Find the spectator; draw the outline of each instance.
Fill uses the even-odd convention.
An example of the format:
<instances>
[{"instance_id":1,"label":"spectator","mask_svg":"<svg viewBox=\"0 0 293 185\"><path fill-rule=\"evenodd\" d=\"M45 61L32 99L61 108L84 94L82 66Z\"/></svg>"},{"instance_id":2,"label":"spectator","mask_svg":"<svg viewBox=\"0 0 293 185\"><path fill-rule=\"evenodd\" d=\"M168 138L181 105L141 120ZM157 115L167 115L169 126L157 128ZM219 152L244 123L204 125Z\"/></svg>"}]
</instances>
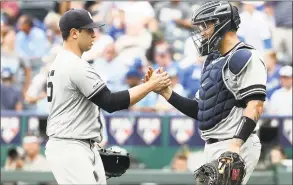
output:
<instances>
[{"instance_id":1,"label":"spectator","mask_svg":"<svg viewBox=\"0 0 293 185\"><path fill-rule=\"evenodd\" d=\"M47 100L46 86L47 80L47 75L49 70L49 66L51 65L46 65L38 74L34 76L25 97L25 100L28 105L26 107L27 110L31 110L41 114L48 114L49 112L49 108Z\"/></svg>"},{"instance_id":2,"label":"spectator","mask_svg":"<svg viewBox=\"0 0 293 185\"><path fill-rule=\"evenodd\" d=\"M292 66L285 66L280 69L280 76L281 88L275 91L272 95L270 100L268 104L268 113L275 116L288 116L292 117L292 70ZM290 119L284 119L283 122L284 132L282 132L288 136L288 140L292 143L292 119L288 118ZM271 121L271 125L276 126L278 126L280 120L274 119Z\"/></svg>"},{"instance_id":3,"label":"spectator","mask_svg":"<svg viewBox=\"0 0 293 185\"><path fill-rule=\"evenodd\" d=\"M184 44L183 51L183 58L180 62L180 66L182 66L182 68L187 68L192 65L196 62L198 61L199 55L199 54L196 47L195 48L194 42L192 38L193 37L188 37L185 42Z\"/></svg>"},{"instance_id":4,"label":"spectator","mask_svg":"<svg viewBox=\"0 0 293 185\"><path fill-rule=\"evenodd\" d=\"M149 2L147 1L128 1L126 2L115 2L116 7L119 9L124 11L125 15L125 19L128 24L135 25L135 27L139 30L144 27L148 27L148 24L152 21L153 21L155 17L155 13L153 8Z\"/></svg>"},{"instance_id":5,"label":"spectator","mask_svg":"<svg viewBox=\"0 0 293 185\"><path fill-rule=\"evenodd\" d=\"M172 162L172 166L171 167L173 172L187 172L189 171L187 161L187 156L183 154L177 154L173 160Z\"/></svg>"},{"instance_id":6,"label":"spectator","mask_svg":"<svg viewBox=\"0 0 293 185\"><path fill-rule=\"evenodd\" d=\"M50 171L47 161L44 156L40 154L40 139L36 136L30 135L23 137L23 148L25 153L23 163L23 170L28 171Z\"/></svg>"},{"instance_id":7,"label":"spectator","mask_svg":"<svg viewBox=\"0 0 293 185\"><path fill-rule=\"evenodd\" d=\"M58 14L54 12L49 12L46 16L44 20L44 23L47 29L46 31L47 37L51 45L51 46L58 45L62 45L63 41L60 29L59 28L59 21L61 16Z\"/></svg>"},{"instance_id":8,"label":"spectator","mask_svg":"<svg viewBox=\"0 0 293 185\"><path fill-rule=\"evenodd\" d=\"M185 28L191 28L190 20L192 12L188 3L187 2L183 2L180 0L170 0L172 1L158 2L155 6L155 10L157 18L161 24L163 28L166 27L166 24L170 24L173 21L177 26Z\"/></svg>"},{"instance_id":9,"label":"spectator","mask_svg":"<svg viewBox=\"0 0 293 185\"><path fill-rule=\"evenodd\" d=\"M106 83L108 88L113 92L121 90L125 88L124 82L125 76L128 70L127 66L119 59L121 58L117 58L117 53L114 44L110 44L106 45L102 54L101 58L96 59L92 64L92 65L101 77Z\"/></svg>"},{"instance_id":10,"label":"spectator","mask_svg":"<svg viewBox=\"0 0 293 185\"><path fill-rule=\"evenodd\" d=\"M201 70L202 66L199 64L194 64L189 67L185 69L184 74L184 79L183 86L186 91L187 95L187 97L192 98L194 98L195 94L198 90L200 88L201 74Z\"/></svg>"},{"instance_id":11,"label":"spectator","mask_svg":"<svg viewBox=\"0 0 293 185\"><path fill-rule=\"evenodd\" d=\"M5 162L4 169L7 170L17 170L22 169L23 165L23 161L21 157L21 156L16 148L12 148L8 150L7 158Z\"/></svg>"},{"instance_id":12,"label":"spectator","mask_svg":"<svg viewBox=\"0 0 293 185\"><path fill-rule=\"evenodd\" d=\"M272 148L269 155L271 164L274 165L281 164L284 159L286 159L286 155L284 149L280 146L274 146L276 147Z\"/></svg>"},{"instance_id":13,"label":"spectator","mask_svg":"<svg viewBox=\"0 0 293 185\"><path fill-rule=\"evenodd\" d=\"M84 8L88 10L91 14L93 18L94 21L108 22L108 20L111 14L111 10L113 6L114 2L108 1L104 1L97 0L93 1L86 1L84 5Z\"/></svg>"},{"instance_id":14,"label":"spectator","mask_svg":"<svg viewBox=\"0 0 293 185\"><path fill-rule=\"evenodd\" d=\"M1 47L1 68L9 68L12 72L15 78L14 84L21 90L23 95L24 95L28 88L31 78L31 68L29 62L23 58L19 56L16 50L15 49L15 31L10 27L8 27L3 35L3 41Z\"/></svg>"},{"instance_id":15,"label":"spectator","mask_svg":"<svg viewBox=\"0 0 293 185\"><path fill-rule=\"evenodd\" d=\"M152 40L152 36L150 32L146 29L138 24L134 23L131 22L126 19L126 30L125 35L120 36L116 41L115 45L116 45L117 52L119 53L119 58L124 61L125 65L131 66L137 57L141 58L145 58L145 56L146 52L151 45ZM143 59L143 64L147 63L145 59Z\"/></svg>"},{"instance_id":16,"label":"spectator","mask_svg":"<svg viewBox=\"0 0 293 185\"><path fill-rule=\"evenodd\" d=\"M125 34L125 14L123 10L118 10L114 9L112 12L112 22L111 27L109 31L109 35L115 40L116 40L121 36Z\"/></svg>"},{"instance_id":17,"label":"spectator","mask_svg":"<svg viewBox=\"0 0 293 185\"><path fill-rule=\"evenodd\" d=\"M281 115L292 116L292 67L290 66L285 66L280 69L280 76L281 88L277 90L272 94L271 99L269 103L269 109L270 109L269 113L275 115Z\"/></svg>"},{"instance_id":18,"label":"spectator","mask_svg":"<svg viewBox=\"0 0 293 185\"><path fill-rule=\"evenodd\" d=\"M267 97L268 101L273 93L274 92L281 87L280 82L279 75L280 67L281 67L278 63L277 56L276 52L272 51L269 51L265 53L264 61L266 65L268 74L267 77L267 87L266 85L267 91Z\"/></svg>"},{"instance_id":19,"label":"spectator","mask_svg":"<svg viewBox=\"0 0 293 185\"><path fill-rule=\"evenodd\" d=\"M159 41L155 47L154 56L155 62L156 64L152 67L155 69L159 67L163 67L164 69L164 70L168 71L169 69L176 68L177 72L178 72L179 82L180 83L182 84L183 80L183 72L178 63L174 62L172 59L171 48L170 50L169 44L165 41Z\"/></svg>"},{"instance_id":20,"label":"spectator","mask_svg":"<svg viewBox=\"0 0 293 185\"><path fill-rule=\"evenodd\" d=\"M1 72L1 81L2 79L1 88L1 110L7 110L22 111L23 107L22 102L22 98L21 92L17 89L13 83L13 75L12 71L8 68L3 68L3 69Z\"/></svg>"},{"instance_id":21,"label":"spectator","mask_svg":"<svg viewBox=\"0 0 293 185\"><path fill-rule=\"evenodd\" d=\"M265 22L267 22L269 26L271 33L272 33L275 27L275 22L274 9L270 2L266 2L264 6L265 20Z\"/></svg>"},{"instance_id":22,"label":"spectator","mask_svg":"<svg viewBox=\"0 0 293 185\"><path fill-rule=\"evenodd\" d=\"M14 1L1 1L1 19L2 21L2 17L5 24L12 26L16 23L17 17L19 13L19 9L18 2Z\"/></svg>"},{"instance_id":23,"label":"spectator","mask_svg":"<svg viewBox=\"0 0 293 185\"><path fill-rule=\"evenodd\" d=\"M155 112L155 105L157 97L157 96L158 95L153 92L150 93L136 104L130 107L129 110L133 111L144 112ZM127 72L126 77L126 82L128 87L126 88L131 88L136 86L139 85L141 80L143 76L142 75L137 69L133 68L132 68Z\"/></svg>"},{"instance_id":24,"label":"spectator","mask_svg":"<svg viewBox=\"0 0 293 185\"><path fill-rule=\"evenodd\" d=\"M48 12L53 9L54 3L54 1L20 1L18 2L20 10L22 13L32 15L32 16L37 18L39 21L43 21Z\"/></svg>"},{"instance_id":25,"label":"spectator","mask_svg":"<svg viewBox=\"0 0 293 185\"><path fill-rule=\"evenodd\" d=\"M252 45L254 47L258 50L263 52L267 50L272 48L272 44L271 35L268 23L265 22L265 17L264 13L257 10L256 7L259 3L260 2L254 2L250 1L244 2L245 1L242 2L243 6L243 11L240 15L241 21L237 34L241 40L248 44Z\"/></svg>"},{"instance_id":26,"label":"spectator","mask_svg":"<svg viewBox=\"0 0 293 185\"><path fill-rule=\"evenodd\" d=\"M275 23L276 27L273 32L273 46L276 51L283 53L288 55L287 63L292 65L292 1L277 1L275 2L269 2L273 5L274 9L275 19Z\"/></svg>"},{"instance_id":27,"label":"spectator","mask_svg":"<svg viewBox=\"0 0 293 185\"><path fill-rule=\"evenodd\" d=\"M182 57L183 51L183 46L185 41L188 37L190 34L188 30L192 27L191 26L190 21L192 12L190 7L188 3L187 2L183 2L180 0L173 0L171 1L159 2L155 5L155 9L157 17L160 23L160 27L162 30L166 39L174 52L172 57L176 60L181 60L183 56Z\"/></svg>"},{"instance_id":28,"label":"spectator","mask_svg":"<svg viewBox=\"0 0 293 185\"><path fill-rule=\"evenodd\" d=\"M190 60L188 61L183 61L180 63L180 67L184 70L184 76L182 85L186 91L188 97L190 98L194 98L195 94L198 90L200 86L201 76L201 72L203 63L205 59L205 57L187 57L183 60Z\"/></svg>"},{"instance_id":29,"label":"spectator","mask_svg":"<svg viewBox=\"0 0 293 185\"><path fill-rule=\"evenodd\" d=\"M20 56L24 58L29 60L31 63L32 68L33 72L33 75L37 73L40 69L41 65L42 64L41 59L49 49L49 43L45 34L44 31L39 28L35 27L33 23L33 18L28 15L22 15L19 19L17 24L19 31L16 36L16 49Z\"/></svg>"}]
</instances>

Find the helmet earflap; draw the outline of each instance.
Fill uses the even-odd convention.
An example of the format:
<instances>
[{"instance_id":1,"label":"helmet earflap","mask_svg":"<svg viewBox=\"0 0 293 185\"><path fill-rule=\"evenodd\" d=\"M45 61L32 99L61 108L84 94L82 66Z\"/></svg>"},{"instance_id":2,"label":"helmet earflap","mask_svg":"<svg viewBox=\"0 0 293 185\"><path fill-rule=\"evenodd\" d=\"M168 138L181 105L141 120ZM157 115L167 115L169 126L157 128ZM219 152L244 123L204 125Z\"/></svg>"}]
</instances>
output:
<instances>
[{"instance_id":1,"label":"helmet earflap","mask_svg":"<svg viewBox=\"0 0 293 185\"><path fill-rule=\"evenodd\" d=\"M229 3L231 10L231 27L232 29L236 29L236 31L239 27L241 20L240 22L239 12L238 14L238 9L235 5L234 7L229 1Z\"/></svg>"}]
</instances>

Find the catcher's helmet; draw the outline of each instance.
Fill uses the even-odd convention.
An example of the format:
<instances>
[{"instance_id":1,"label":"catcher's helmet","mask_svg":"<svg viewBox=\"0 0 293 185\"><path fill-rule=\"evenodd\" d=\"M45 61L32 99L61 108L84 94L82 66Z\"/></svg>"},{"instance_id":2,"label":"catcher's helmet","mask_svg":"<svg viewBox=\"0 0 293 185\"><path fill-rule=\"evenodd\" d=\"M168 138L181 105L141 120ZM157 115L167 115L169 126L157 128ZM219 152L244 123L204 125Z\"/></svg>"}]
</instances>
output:
<instances>
[{"instance_id":1,"label":"catcher's helmet","mask_svg":"<svg viewBox=\"0 0 293 185\"><path fill-rule=\"evenodd\" d=\"M191 33L192 38L196 47L198 51L201 56L208 55L208 54L217 50L220 41L227 32L233 30L237 31L240 23L240 19L237 7L233 6L227 1L213 1L205 3L201 6L193 13L191 23L195 29ZM208 23L213 23L213 33L207 37L204 33L211 28Z\"/></svg>"}]
</instances>

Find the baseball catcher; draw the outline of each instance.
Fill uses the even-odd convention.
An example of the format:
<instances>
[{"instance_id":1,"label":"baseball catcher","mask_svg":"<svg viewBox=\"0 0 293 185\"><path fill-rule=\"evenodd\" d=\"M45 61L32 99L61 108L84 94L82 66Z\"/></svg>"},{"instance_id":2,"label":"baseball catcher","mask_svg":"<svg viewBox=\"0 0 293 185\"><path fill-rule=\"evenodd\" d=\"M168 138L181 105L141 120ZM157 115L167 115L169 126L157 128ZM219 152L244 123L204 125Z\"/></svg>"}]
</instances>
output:
<instances>
[{"instance_id":1,"label":"baseball catcher","mask_svg":"<svg viewBox=\"0 0 293 185\"><path fill-rule=\"evenodd\" d=\"M205 60L202 67L201 78L201 85L193 99L183 97L176 93L170 86L160 91L156 92L163 96L167 101L177 109L186 115L196 120L199 128L201 137L205 142L204 152L206 164L194 172L197 183L207 185L245 185L248 181L259 159L261 150L261 144L258 136L256 133L259 127L257 123L263 111L264 102L266 97L266 90L267 74L266 67L261 56L255 48L240 41L236 33L239 27L241 22L238 9L227 1L211 1L203 4L193 13L191 22L193 29L191 36L200 56L205 56ZM151 67L145 76L144 81L147 81L152 73Z\"/></svg>"}]
</instances>

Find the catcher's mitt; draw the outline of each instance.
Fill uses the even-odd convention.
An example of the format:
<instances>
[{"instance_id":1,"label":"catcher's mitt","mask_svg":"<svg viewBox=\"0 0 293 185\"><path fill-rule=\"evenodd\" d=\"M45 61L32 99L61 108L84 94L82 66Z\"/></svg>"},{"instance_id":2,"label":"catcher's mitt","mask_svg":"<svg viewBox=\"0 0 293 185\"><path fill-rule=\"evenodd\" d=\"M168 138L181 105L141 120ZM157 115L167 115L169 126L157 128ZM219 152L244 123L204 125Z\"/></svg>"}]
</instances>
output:
<instances>
[{"instance_id":1,"label":"catcher's mitt","mask_svg":"<svg viewBox=\"0 0 293 185\"><path fill-rule=\"evenodd\" d=\"M237 153L229 152L224 152L219 158L219 159L213 161L202 166L194 172L195 179L196 181L196 185L241 185L242 182L245 175L245 166L244 161Z\"/></svg>"},{"instance_id":2,"label":"catcher's mitt","mask_svg":"<svg viewBox=\"0 0 293 185\"><path fill-rule=\"evenodd\" d=\"M112 148L106 149L99 148L99 153L101 157L105 171L107 177L109 178L114 177L118 177L124 174L129 167L130 166L130 162L129 153L124 152L120 151L114 151Z\"/></svg>"}]
</instances>

